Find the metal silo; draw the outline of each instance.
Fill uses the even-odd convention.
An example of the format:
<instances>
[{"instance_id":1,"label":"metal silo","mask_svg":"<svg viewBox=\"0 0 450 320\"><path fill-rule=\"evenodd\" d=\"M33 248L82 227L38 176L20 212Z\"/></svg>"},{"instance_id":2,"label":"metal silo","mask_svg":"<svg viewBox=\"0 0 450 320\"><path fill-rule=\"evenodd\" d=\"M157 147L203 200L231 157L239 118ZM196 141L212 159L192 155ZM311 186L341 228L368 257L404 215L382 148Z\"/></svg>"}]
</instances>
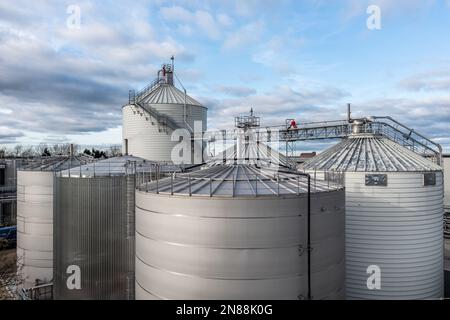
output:
<instances>
[{"instance_id":1,"label":"metal silo","mask_svg":"<svg viewBox=\"0 0 450 320\"><path fill-rule=\"evenodd\" d=\"M66 169L92 160L86 157L58 156L52 156L34 161L22 168L17 173L17 262L18 274L23 282L22 284L24 288L32 287L38 284L51 282L53 275L53 193L53 180L55 171Z\"/></svg>"},{"instance_id":2,"label":"metal silo","mask_svg":"<svg viewBox=\"0 0 450 320\"><path fill-rule=\"evenodd\" d=\"M123 153L128 154L150 160L159 161L172 161L171 153L173 149L180 141L171 141L171 136L174 130L182 128L188 130L192 135L193 129L203 132L207 130L207 108L203 106L198 102L179 89L174 84L174 72L173 65L165 65L158 73L157 79L150 85L138 92L130 92L130 102L122 108L123 116ZM191 163L198 163L193 158Z\"/></svg>"},{"instance_id":3,"label":"metal silo","mask_svg":"<svg viewBox=\"0 0 450 320\"><path fill-rule=\"evenodd\" d=\"M341 299L345 298L344 285L344 211L345 201L343 188L338 184L313 181L310 186L310 202L308 202L308 185L306 177L287 171L277 171L254 164L215 164L196 172L176 174L170 177L138 185L136 192L136 299L307 299L309 295L313 299Z\"/></svg>"},{"instance_id":4,"label":"metal silo","mask_svg":"<svg viewBox=\"0 0 450 320\"><path fill-rule=\"evenodd\" d=\"M443 197L443 175L441 167L386 138L374 134L358 132L340 143L306 162L302 167L306 171L319 176L337 171L345 171L346 205L346 291L348 299L429 299L443 297L443 248L442 233Z\"/></svg>"},{"instance_id":5,"label":"metal silo","mask_svg":"<svg viewBox=\"0 0 450 320\"><path fill-rule=\"evenodd\" d=\"M154 175L158 172L156 164L137 157L125 156L105 160L59 172L55 178L54 227L54 299L134 299L134 206L136 173L140 172L145 168L146 173ZM72 276L79 276L79 284Z\"/></svg>"}]
</instances>

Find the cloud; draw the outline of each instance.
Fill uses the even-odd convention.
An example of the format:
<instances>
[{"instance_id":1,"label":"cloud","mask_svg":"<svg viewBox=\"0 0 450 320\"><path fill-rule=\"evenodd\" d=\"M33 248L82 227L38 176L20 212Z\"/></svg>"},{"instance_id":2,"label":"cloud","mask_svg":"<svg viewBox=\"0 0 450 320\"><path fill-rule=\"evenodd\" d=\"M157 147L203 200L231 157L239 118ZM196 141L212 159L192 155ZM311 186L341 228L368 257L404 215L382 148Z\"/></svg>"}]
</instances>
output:
<instances>
[{"instance_id":1,"label":"cloud","mask_svg":"<svg viewBox=\"0 0 450 320\"><path fill-rule=\"evenodd\" d=\"M229 34L225 40L223 47L226 49L244 48L248 48L252 44L257 43L262 35L264 27L264 23L261 21L257 21L245 25L233 32Z\"/></svg>"},{"instance_id":2,"label":"cloud","mask_svg":"<svg viewBox=\"0 0 450 320\"><path fill-rule=\"evenodd\" d=\"M113 9L122 13L121 19L112 21L111 6L103 6L95 9L88 2L80 2L82 17L82 24L79 30L66 28L66 14L64 5L59 5L29 3L18 0L14 6L6 7L0 4L0 15L9 17L0 21L0 109L1 125L6 125L11 132L34 132L70 135L81 133L99 132L121 126L121 107L128 99L128 90L139 87L152 80L161 61L166 61L174 54L178 61L189 62L195 60L195 55L171 38L163 35L157 35L148 21L147 10L137 3L133 8L123 4L116 4ZM24 137L20 134L12 135L17 138ZM6 139L3 133L2 141Z\"/></svg>"},{"instance_id":3,"label":"cloud","mask_svg":"<svg viewBox=\"0 0 450 320\"><path fill-rule=\"evenodd\" d=\"M231 96L240 97L245 97L251 95L256 94L256 89L247 87L237 86L221 86L217 87L217 91L224 93Z\"/></svg>"},{"instance_id":4,"label":"cloud","mask_svg":"<svg viewBox=\"0 0 450 320\"><path fill-rule=\"evenodd\" d=\"M0 126L0 143L1 143L7 144L15 142L17 139L24 136L24 134L22 131L8 128L9 127Z\"/></svg>"},{"instance_id":5,"label":"cloud","mask_svg":"<svg viewBox=\"0 0 450 320\"><path fill-rule=\"evenodd\" d=\"M207 97L196 97L203 103L209 106L209 111L208 116L212 119L221 119L221 121L210 121L218 129L232 128L234 125L232 121L235 116L243 113L247 114L252 107L257 116L261 116L263 125L272 124L283 124L285 119L294 117L304 122L324 120L331 117L340 118L344 116L345 110L339 110L335 107L341 99L350 96L347 92L338 88L326 87L307 89L293 89L287 86L278 86L272 90L262 93L245 96L236 96L224 99Z\"/></svg>"},{"instance_id":6,"label":"cloud","mask_svg":"<svg viewBox=\"0 0 450 320\"><path fill-rule=\"evenodd\" d=\"M413 75L404 79L399 82L400 87L407 90L412 91L450 91L450 69L446 68L448 69L443 69L426 72Z\"/></svg>"},{"instance_id":7,"label":"cloud","mask_svg":"<svg viewBox=\"0 0 450 320\"><path fill-rule=\"evenodd\" d=\"M188 35L192 34L192 25L199 31L207 35L207 37L213 40L218 40L221 35L221 27L228 27L232 25L232 20L225 14L218 14L216 19L209 11L200 9L193 11L188 10L183 7L175 5L171 7L164 7L160 9L161 14L164 19L171 22L179 23L178 28L184 35Z\"/></svg>"}]
</instances>

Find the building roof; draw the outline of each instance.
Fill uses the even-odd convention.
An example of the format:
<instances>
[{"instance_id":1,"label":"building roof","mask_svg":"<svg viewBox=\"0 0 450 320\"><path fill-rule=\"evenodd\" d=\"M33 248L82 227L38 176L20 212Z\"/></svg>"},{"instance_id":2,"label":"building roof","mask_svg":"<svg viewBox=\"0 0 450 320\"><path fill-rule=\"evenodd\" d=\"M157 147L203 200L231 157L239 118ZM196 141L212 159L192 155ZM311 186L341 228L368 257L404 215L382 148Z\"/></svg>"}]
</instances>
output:
<instances>
[{"instance_id":1,"label":"building roof","mask_svg":"<svg viewBox=\"0 0 450 320\"><path fill-rule=\"evenodd\" d=\"M180 90L174 86L166 83L161 83L156 86L149 92L139 99L139 103L140 102L151 104L178 104L183 105L185 102L185 94ZM198 106L203 107L200 103L188 95L186 95L186 105Z\"/></svg>"},{"instance_id":2,"label":"building roof","mask_svg":"<svg viewBox=\"0 0 450 320\"><path fill-rule=\"evenodd\" d=\"M164 164L129 155L106 159L96 162L86 164L61 171L57 176L66 177L71 177L76 178L80 176L84 178L88 177L107 176L116 176L139 172L155 172L156 168L158 167L159 172L169 172L180 171L180 167L170 164Z\"/></svg>"},{"instance_id":3,"label":"building roof","mask_svg":"<svg viewBox=\"0 0 450 320\"><path fill-rule=\"evenodd\" d=\"M248 164L268 167L271 166L277 166L289 168L294 166L284 155L263 143L250 140L250 142L246 142L241 144L237 143L209 160L206 166L212 166L226 164Z\"/></svg>"},{"instance_id":4,"label":"building roof","mask_svg":"<svg viewBox=\"0 0 450 320\"><path fill-rule=\"evenodd\" d=\"M300 168L304 170L360 172L389 172L412 171L442 171L441 167L427 159L400 145L386 138L376 135L368 134L351 136L334 146L321 153L315 157L305 162Z\"/></svg>"},{"instance_id":5,"label":"building roof","mask_svg":"<svg viewBox=\"0 0 450 320\"><path fill-rule=\"evenodd\" d=\"M94 162L96 160L92 157L87 155L82 154L82 155L71 156L69 155L64 155L46 156L30 159L28 163L19 169L25 171L43 171L54 172L71 168L79 166L85 164Z\"/></svg>"}]
</instances>

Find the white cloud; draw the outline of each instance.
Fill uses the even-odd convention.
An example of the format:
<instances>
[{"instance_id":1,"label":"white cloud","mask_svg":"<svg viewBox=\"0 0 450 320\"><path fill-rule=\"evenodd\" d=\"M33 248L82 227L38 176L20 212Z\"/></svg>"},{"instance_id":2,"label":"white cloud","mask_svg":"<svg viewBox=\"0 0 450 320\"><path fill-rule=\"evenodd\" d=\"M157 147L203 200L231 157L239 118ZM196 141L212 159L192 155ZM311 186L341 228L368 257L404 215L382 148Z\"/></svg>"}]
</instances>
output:
<instances>
[{"instance_id":1,"label":"white cloud","mask_svg":"<svg viewBox=\"0 0 450 320\"><path fill-rule=\"evenodd\" d=\"M179 23L178 28L184 35L188 35L192 33L192 28L194 27L201 32L207 35L207 37L214 40L218 40L221 35L221 27L226 27L231 26L231 19L225 14L218 14L216 19L209 11L199 9L194 11L190 11L180 6L174 6L170 7L163 7L160 11L163 18L168 21Z\"/></svg>"},{"instance_id":2,"label":"white cloud","mask_svg":"<svg viewBox=\"0 0 450 320\"><path fill-rule=\"evenodd\" d=\"M264 23L261 21L256 21L243 26L237 30L228 35L223 45L225 49L245 48L252 44L257 43L262 35L264 27Z\"/></svg>"}]
</instances>

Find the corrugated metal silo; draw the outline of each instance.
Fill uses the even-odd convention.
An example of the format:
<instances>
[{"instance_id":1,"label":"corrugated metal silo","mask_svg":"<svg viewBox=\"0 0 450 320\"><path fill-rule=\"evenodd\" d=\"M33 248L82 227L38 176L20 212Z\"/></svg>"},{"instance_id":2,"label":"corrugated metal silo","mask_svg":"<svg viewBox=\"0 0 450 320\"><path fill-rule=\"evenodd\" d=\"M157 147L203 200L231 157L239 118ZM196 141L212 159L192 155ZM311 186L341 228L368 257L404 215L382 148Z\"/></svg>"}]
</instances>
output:
<instances>
[{"instance_id":1,"label":"corrugated metal silo","mask_svg":"<svg viewBox=\"0 0 450 320\"><path fill-rule=\"evenodd\" d=\"M348 299L429 299L443 297L443 248L442 233L443 197L443 175L441 167L403 147L383 137L371 134L355 134L303 164L303 170L319 175L330 174L326 172L345 172L346 202L346 290ZM372 287L373 282L367 283L371 270L370 266L379 266L381 273L381 288Z\"/></svg>"},{"instance_id":2,"label":"corrugated metal silo","mask_svg":"<svg viewBox=\"0 0 450 320\"><path fill-rule=\"evenodd\" d=\"M282 172L264 168L254 164L217 164L196 172L180 174L164 179L140 185L136 193L136 299L302 299L308 297L308 263L307 244L308 226L307 181L293 172ZM313 299L341 299L345 298L344 285L344 191L340 185L316 182L311 185L311 267L311 295Z\"/></svg>"},{"instance_id":3,"label":"corrugated metal silo","mask_svg":"<svg viewBox=\"0 0 450 320\"><path fill-rule=\"evenodd\" d=\"M91 160L85 157L55 156L40 159L20 169L17 173L17 262L18 274L23 282L23 287L28 288L34 286L38 283L46 283L52 281L53 267L53 180L55 171L61 170L76 166Z\"/></svg>"},{"instance_id":4,"label":"corrugated metal silo","mask_svg":"<svg viewBox=\"0 0 450 320\"><path fill-rule=\"evenodd\" d=\"M161 69L155 82L135 95L130 103L122 108L123 116L123 153L127 153L131 155L154 161L171 161L171 154L173 149L180 141L171 141L171 135L174 130L180 128L186 129L190 131L194 130L194 122L199 122L201 126L200 130L206 131L207 127L207 108L174 86L173 79L173 66L164 65L164 75L161 77Z\"/></svg>"},{"instance_id":5,"label":"corrugated metal silo","mask_svg":"<svg viewBox=\"0 0 450 320\"><path fill-rule=\"evenodd\" d=\"M146 172L155 172L156 164L140 158L129 156L124 156L105 160L60 172L55 179L54 242L54 297L59 300L66 299L91 299L95 300L116 299L134 299L134 246L135 232L134 228L135 188L136 173L140 172L144 167ZM79 270L80 287L73 287L68 284L75 269Z\"/></svg>"}]
</instances>

